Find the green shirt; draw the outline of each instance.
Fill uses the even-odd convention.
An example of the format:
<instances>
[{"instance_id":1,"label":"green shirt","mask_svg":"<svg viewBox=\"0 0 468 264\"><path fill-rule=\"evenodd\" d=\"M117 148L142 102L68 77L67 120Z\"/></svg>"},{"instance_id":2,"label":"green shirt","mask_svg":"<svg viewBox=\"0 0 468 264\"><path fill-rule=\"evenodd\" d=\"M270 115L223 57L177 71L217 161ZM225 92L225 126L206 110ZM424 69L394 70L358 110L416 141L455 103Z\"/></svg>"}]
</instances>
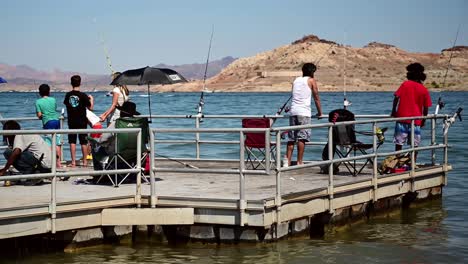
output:
<instances>
[{"instance_id":1,"label":"green shirt","mask_svg":"<svg viewBox=\"0 0 468 264\"><path fill-rule=\"evenodd\" d=\"M44 126L48 121L53 120L59 120L59 115L56 111L57 104L56 103L56 99L53 97L44 97L37 100L36 101L36 110L37 114L38 112L42 113L42 122Z\"/></svg>"}]
</instances>

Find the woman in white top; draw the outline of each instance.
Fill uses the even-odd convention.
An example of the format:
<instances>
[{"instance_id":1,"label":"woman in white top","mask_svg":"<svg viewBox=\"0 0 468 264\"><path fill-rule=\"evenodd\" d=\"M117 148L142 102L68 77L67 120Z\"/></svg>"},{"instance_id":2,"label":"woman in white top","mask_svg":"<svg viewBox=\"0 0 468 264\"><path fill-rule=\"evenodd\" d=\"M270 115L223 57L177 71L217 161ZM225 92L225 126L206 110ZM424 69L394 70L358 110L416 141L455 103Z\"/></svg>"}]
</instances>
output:
<instances>
[{"instance_id":1,"label":"woman in white top","mask_svg":"<svg viewBox=\"0 0 468 264\"><path fill-rule=\"evenodd\" d=\"M123 103L129 100L129 92L128 88L124 85L120 85L122 86L115 86L112 91L112 103L110 107L102 114L101 114L100 118L102 122L105 121L108 116L112 114L110 121L111 123L113 122L120 117L120 110L116 107L123 105ZM119 74L120 76L120 73L117 73L113 74L114 80Z\"/></svg>"}]
</instances>

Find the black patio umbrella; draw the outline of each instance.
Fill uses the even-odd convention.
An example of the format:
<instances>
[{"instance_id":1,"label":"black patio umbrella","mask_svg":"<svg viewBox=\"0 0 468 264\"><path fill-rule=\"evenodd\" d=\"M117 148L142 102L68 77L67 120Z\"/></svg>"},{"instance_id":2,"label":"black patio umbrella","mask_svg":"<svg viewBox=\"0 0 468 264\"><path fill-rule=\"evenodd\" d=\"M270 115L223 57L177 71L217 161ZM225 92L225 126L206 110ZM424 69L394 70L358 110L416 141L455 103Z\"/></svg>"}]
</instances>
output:
<instances>
[{"instance_id":1,"label":"black patio umbrella","mask_svg":"<svg viewBox=\"0 0 468 264\"><path fill-rule=\"evenodd\" d=\"M112 81L110 85L147 85L148 89L148 103L149 107L150 123L151 121L151 113L150 90L150 84L172 84L184 82L188 82L182 75L175 71L171 69L163 68L156 68L147 66L143 68L129 70L125 71L119 75Z\"/></svg>"}]
</instances>

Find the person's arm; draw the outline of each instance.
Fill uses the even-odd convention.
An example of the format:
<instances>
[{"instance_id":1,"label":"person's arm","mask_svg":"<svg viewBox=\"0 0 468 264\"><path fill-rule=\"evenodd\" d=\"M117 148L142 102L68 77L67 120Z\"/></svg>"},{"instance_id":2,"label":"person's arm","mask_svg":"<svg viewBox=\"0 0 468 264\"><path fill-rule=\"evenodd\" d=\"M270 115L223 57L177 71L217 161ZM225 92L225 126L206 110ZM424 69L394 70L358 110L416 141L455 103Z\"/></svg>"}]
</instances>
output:
<instances>
[{"instance_id":1,"label":"person's arm","mask_svg":"<svg viewBox=\"0 0 468 264\"><path fill-rule=\"evenodd\" d=\"M92 111L94 107L94 97L92 95L88 95L89 100L90 104L89 103L88 109Z\"/></svg>"},{"instance_id":2,"label":"person's arm","mask_svg":"<svg viewBox=\"0 0 468 264\"><path fill-rule=\"evenodd\" d=\"M319 95L318 88L317 84L314 78L309 78L308 82L310 89L311 87L313 97L314 99L315 105L317 109L317 115L315 116L319 117L322 116L323 113L322 112L321 103Z\"/></svg>"},{"instance_id":3,"label":"person's arm","mask_svg":"<svg viewBox=\"0 0 468 264\"><path fill-rule=\"evenodd\" d=\"M397 106L398 106L399 101L399 97L397 96L395 96L393 102L392 110L391 115L391 117L396 117Z\"/></svg>"},{"instance_id":4,"label":"person's arm","mask_svg":"<svg viewBox=\"0 0 468 264\"><path fill-rule=\"evenodd\" d=\"M101 121L104 121L115 109L118 103L118 99L119 95L118 94L114 92L113 95L112 104L109 108L109 109L104 112L100 117Z\"/></svg>"},{"instance_id":5,"label":"person's arm","mask_svg":"<svg viewBox=\"0 0 468 264\"><path fill-rule=\"evenodd\" d=\"M5 168L0 169L0 176L3 176L10 167L10 166L14 164L14 162L18 159L21 154L21 149L17 148L15 148L7 161L4 167Z\"/></svg>"},{"instance_id":6,"label":"person's arm","mask_svg":"<svg viewBox=\"0 0 468 264\"><path fill-rule=\"evenodd\" d=\"M35 106L36 108L36 114L39 119L42 119L42 112L39 105L37 101L36 102Z\"/></svg>"},{"instance_id":7,"label":"person's arm","mask_svg":"<svg viewBox=\"0 0 468 264\"><path fill-rule=\"evenodd\" d=\"M423 116L427 116L428 114L429 108L427 107L423 107ZM424 127L426 119L422 119L421 121L421 125L419 126Z\"/></svg>"}]
</instances>

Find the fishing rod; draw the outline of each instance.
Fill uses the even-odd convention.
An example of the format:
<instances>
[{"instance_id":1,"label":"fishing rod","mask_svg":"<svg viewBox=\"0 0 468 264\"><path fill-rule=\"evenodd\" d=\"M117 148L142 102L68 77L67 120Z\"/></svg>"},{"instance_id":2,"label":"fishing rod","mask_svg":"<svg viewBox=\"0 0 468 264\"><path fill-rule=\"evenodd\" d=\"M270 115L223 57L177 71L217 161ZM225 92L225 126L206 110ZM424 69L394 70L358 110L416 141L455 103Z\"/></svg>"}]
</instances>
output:
<instances>
[{"instance_id":1,"label":"fishing rod","mask_svg":"<svg viewBox=\"0 0 468 264\"><path fill-rule=\"evenodd\" d=\"M156 157L157 156L158 156L166 159L170 161L176 162L185 166L186 167L192 168L194 169L198 169L200 168L193 165L177 160L160 154L154 153Z\"/></svg>"},{"instance_id":2,"label":"fishing rod","mask_svg":"<svg viewBox=\"0 0 468 264\"><path fill-rule=\"evenodd\" d=\"M346 47L344 43L343 44L344 51L343 64L343 89L344 95L343 108L346 110L348 106L349 106L352 104L351 102L347 100L346 91L346 56L347 58ZM344 42L346 42L346 31L344 34Z\"/></svg>"},{"instance_id":3,"label":"fishing rod","mask_svg":"<svg viewBox=\"0 0 468 264\"><path fill-rule=\"evenodd\" d=\"M457 30L454 42L453 43L452 49L450 49L450 53L446 69L442 85L442 89L443 89L445 88L446 80L448 73L449 69L451 66L451 61L453 57L453 51L456 45L460 29L460 24L457 29ZM435 112L435 114L436 116L439 112L439 110L443 109L445 105L445 102L443 102L442 97L442 95L439 95L439 96ZM441 89L441 92L442 94L442 90Z\"/></svg>"},{"instance_id":4,"label":"fishing rod","mask_svg":"<svg viewBox=\"0 0 468 264\"><path fill-rule=\"evenodd\" d=\"M212 41L214 33L214 26L213 24L212 28L208 51L207 55L207 59L206 61L204 74L203 81L203 86L200 97L199 102L197 107L198 111L197 114L200 119L200 122L203 122L203 108L205 103L204 102L204 92L206 89L206 83L207 73L210 55L212 43Z\"/></svg>"},{"instance_id":5,"label":"fishing rod","mask_svg":"<svg viewBox=\"0 0 468 264\"><path fill-rule=\"evenodd\" d=\"M443 128L443 133L444 137L448 132L448 129L455 123L457 116L460 122L462 122L462 118L461 113L463 110L463 108L462 107L458 107L458 109L452 114L453 115L449 117L444 121Z\"/></svg>"}]
</instances>

